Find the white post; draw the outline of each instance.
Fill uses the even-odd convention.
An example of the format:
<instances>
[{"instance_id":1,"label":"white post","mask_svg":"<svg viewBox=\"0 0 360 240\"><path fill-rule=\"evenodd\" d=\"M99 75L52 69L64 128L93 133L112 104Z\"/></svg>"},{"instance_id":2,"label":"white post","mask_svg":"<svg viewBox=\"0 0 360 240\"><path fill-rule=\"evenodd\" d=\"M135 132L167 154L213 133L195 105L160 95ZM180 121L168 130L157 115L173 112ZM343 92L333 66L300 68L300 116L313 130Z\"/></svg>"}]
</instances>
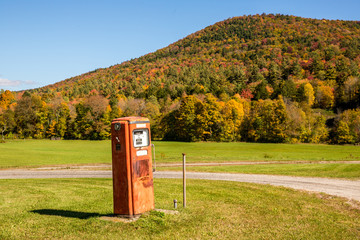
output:
<instances>
[{"instance_id":1,"label":"white post","mask_svg":"<svg viewBox=\"0 0 360 240\"><path fill-rule=\"evenodd\" d=\"M186 208L186 155L185 153L181 154L183 155L183 207Z\"/></svg>"}]
</instances>

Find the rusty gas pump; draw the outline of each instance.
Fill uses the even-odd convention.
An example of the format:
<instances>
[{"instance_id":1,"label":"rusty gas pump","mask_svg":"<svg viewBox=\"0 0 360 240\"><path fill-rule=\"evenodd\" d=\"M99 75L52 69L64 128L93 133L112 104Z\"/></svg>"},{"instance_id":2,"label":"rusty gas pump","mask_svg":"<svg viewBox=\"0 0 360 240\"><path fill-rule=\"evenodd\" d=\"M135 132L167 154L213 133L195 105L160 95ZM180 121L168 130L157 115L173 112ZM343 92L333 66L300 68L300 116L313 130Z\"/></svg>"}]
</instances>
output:
<instances>
[{"instance_id":1,"label":"rusty gas pump","mask_svg":"<svg viewBox=\"0 0 360 240\"><path fill-rule=\"evenodd\" d=\"M127 216L131 217L145 212L154 209L154 199L153 178L152 167L151 150L150 123L149 119L141 117L126 117L114 119L111 126L112 158L113 188L114 214Z\"/></svg>"}]
</instances>

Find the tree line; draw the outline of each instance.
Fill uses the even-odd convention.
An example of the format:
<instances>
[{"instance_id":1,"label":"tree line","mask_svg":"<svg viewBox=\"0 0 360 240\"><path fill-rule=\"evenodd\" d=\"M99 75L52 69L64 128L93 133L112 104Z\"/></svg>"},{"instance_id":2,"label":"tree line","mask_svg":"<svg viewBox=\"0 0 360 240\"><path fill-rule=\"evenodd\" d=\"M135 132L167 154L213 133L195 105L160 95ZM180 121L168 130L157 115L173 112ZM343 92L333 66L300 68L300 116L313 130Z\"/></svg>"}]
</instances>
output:
<instances>
[{"instance_id":1,"label":"tree line","mask_svg":"<svg viewBox=\"0 0 360 240\"><path fill-rule=\"evenodd\" d=\"M95 92L78 102L66 102L59 94L49 101L45 101L41 96L24 93L20 99L16 101L12 92L3 90L0 96L0 130L3 138L30 138L41 139L45 138L102 140L110 137L110 124L112 119L123 116L145 116L151 120L152 138L158 140L193 141L237 141L260 142L289 143L324 143L347 144L360 143L360 109L347 110L337 115L326 113L325 110L311 108L316 98L310 84L304 84L303 101L295 102L290 99L280 95L275 99L261 99L252 101L244 98L237 94L231 97L223 94L219 99L210 93L206 94L189 95L185 94L178 99L159 102L154 96L146 100L124 97L111 101Z\"/></svg>"}]
</instances>

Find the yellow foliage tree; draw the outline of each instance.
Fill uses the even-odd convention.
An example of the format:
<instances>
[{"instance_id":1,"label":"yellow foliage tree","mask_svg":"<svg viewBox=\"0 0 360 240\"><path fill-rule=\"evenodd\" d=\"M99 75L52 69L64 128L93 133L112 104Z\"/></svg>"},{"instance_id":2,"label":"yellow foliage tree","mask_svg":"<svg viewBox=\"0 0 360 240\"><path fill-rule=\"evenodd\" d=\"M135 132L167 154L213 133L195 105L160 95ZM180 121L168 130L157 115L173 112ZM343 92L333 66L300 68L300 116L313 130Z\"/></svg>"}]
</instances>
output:
<instances>
[{"instance_id":1,"label":"yellow foliage tree","mask_svg":"<svg viewBox=\"0 0 360 240\"><path fill-rule=\"evenodd\" d=\"M304 86L304 94L306 98L306 103L311 107L314 103L315 98L314 94L314 90L311 84L310 83L306 83Z\"/></svg>"},{"instance_id":2,"label":"yellow foliage tree","mask_svg":"<svg viewBox=\"0 0 360 240\"><path fill-rule=\"evenodd\" d=\"M0 108L3 108L1 109L6 110L8 107L14 100L15 99L14 96L11 91L7 90L6 91L0 94Z\"/></svg>"},{"instance_id":3,"label":"yellow foliage tree","mask_svg":"<svg viewBox=\"0 0 360 240\"><path fill-rule=\"evenodd\" d=\"M221 111L224 120L223 121L223 125L222 140L225 141L231 141L240 140L241 137L240 132L241 123L242 123L244 116L244 111L243 104L233 99L232 99L225 103L225 104Z\"/></svg>"},{"instance_id":4,"label":"yellow foliage tree","mask_svg":"<svg viewBox=\"0 0 360 240\"><path fill-rule=\"evenodd\" d=\"M321 85L317 88L316 95L316 105L321 108L325 109L329 109L333 107L334 105L335 98L334 95L333 88L332 88L328 86Z\"/></svg>"}]
</instances>

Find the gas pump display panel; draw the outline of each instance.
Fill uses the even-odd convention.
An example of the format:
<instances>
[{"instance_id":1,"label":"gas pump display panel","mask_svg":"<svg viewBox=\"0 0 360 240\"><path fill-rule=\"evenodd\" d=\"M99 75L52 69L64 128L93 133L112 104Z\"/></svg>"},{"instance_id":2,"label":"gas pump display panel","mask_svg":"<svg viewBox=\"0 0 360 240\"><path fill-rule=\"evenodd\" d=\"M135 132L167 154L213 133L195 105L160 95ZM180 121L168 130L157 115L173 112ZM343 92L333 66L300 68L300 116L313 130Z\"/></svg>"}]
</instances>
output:
<instances>
[{"instance_id":1,"label":"gas pump display panel","mask_svg":"<svg viewBox=\"0 0 360 240\"><path fill-rule=\"evenodd\" d=\"M149 130L147 129L135 129L137 130L133 130L133 146L136 147L144 147L149 146Z\"/></svg>"}]
</instances>

